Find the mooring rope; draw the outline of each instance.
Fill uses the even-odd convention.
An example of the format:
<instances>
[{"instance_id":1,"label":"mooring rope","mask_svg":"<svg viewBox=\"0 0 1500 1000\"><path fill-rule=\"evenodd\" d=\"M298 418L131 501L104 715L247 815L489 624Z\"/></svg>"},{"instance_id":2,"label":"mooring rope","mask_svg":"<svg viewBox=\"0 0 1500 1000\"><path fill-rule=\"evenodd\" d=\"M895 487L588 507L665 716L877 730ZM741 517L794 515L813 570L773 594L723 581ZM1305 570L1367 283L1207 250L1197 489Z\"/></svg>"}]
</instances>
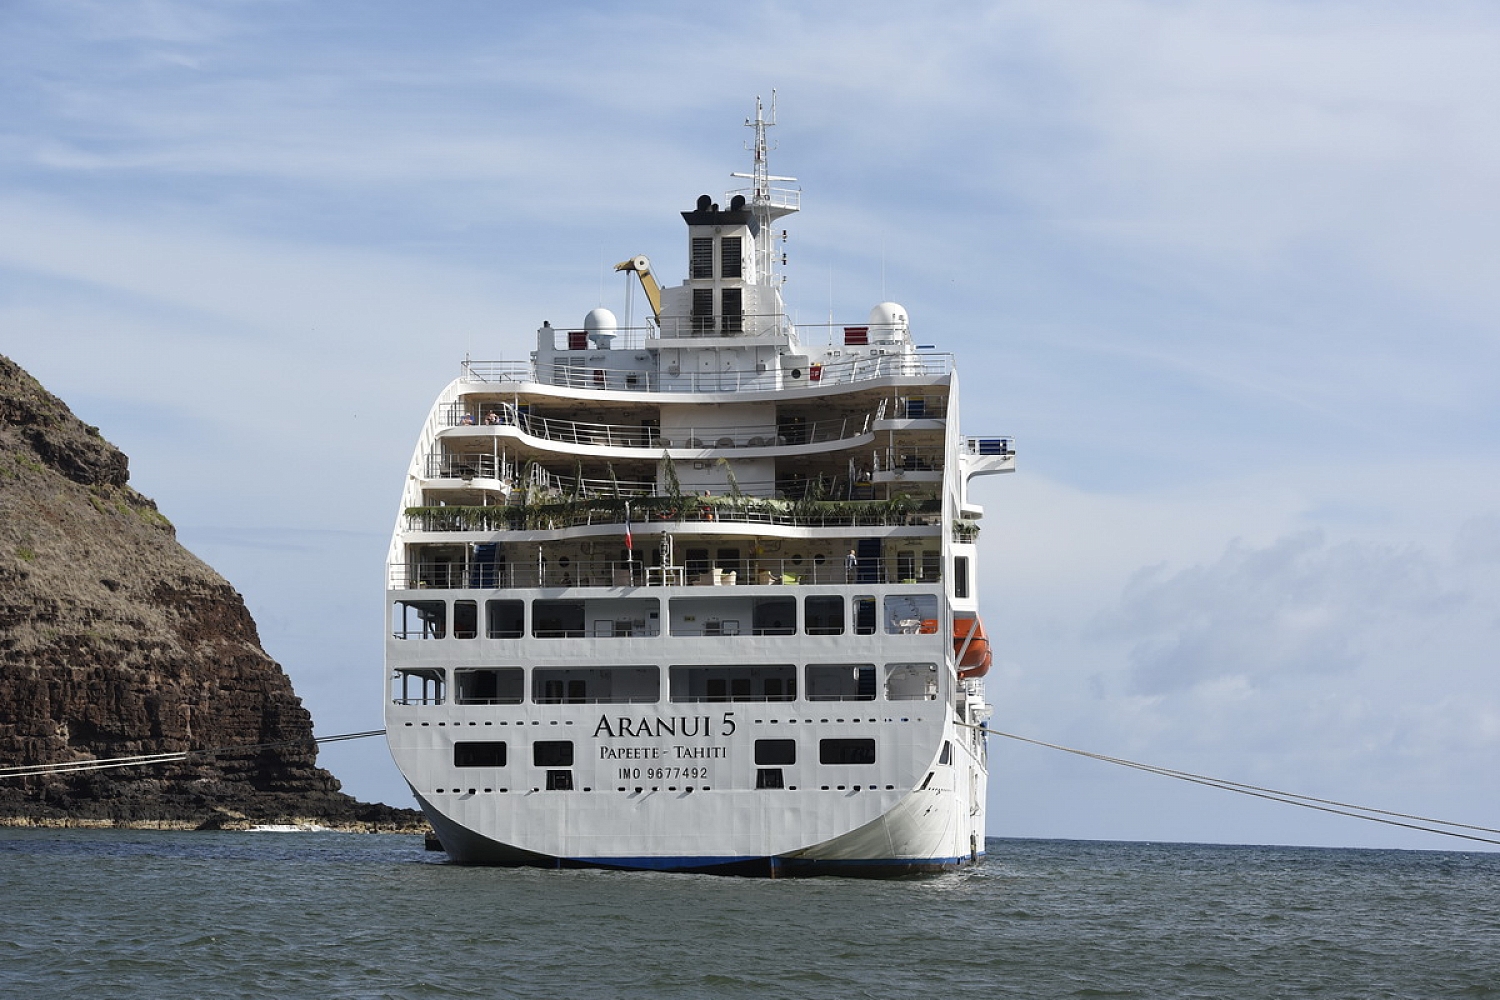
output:
<instances>
[{"instance_id":1,"label":"mooring rope","mask_svg":"<svg viewBox=\"0 0 1500 1000\"><path fill-rule=\"evenodd\" d=\"M1471 824L1461 823L1359 805L1253 785L1130 760L1065 746L998 730L984 726L956 723L962 727L981 730L986 733L1087 758L1286 804L1429 833L1499 845L1500 840L1459 832L1469 830L1500 834L1500 830Z\"/></svg>"},{"instance_id":2,"label":"mooring rope","mask_svg":"<svg viewBox=\"0 0 1500 1000\"><path fill-rule=\"evenodd\" d=\"M978 725L956 723L961 727L1094 760L1277 802L1438 835L1500 845L1500 840L1458 831L1467 830L1500 834L1498 829L1365 806L1255 785L1131 760L1066 746ZM209 757L385 736L385 729L321 737L127 757L0 767L0 778L84 772L123 767L179 762L198 757Z\"/></svg>"},{"instance_id":3,"label":"mooring rope","mask_svg":"<svg viewBox=\"0 0 1500 1000\"><path fill-rule=\"evenodd\" d=\"M385 729L355 733L227 747L210 748L146 755L0 767L0 778L94 771L114 768L186 761L192 758L257 752L266 750L384 736Z\"/></svg>"}]
</instances>

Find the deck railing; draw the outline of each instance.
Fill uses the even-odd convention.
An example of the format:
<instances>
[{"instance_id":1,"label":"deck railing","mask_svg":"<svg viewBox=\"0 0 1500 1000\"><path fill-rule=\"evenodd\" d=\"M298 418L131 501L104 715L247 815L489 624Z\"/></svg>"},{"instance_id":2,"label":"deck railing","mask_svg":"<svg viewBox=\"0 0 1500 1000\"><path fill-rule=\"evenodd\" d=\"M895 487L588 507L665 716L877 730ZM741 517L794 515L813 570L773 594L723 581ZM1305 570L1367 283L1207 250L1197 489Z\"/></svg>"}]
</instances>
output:
<instances>
[{"instance_id":1,"label":"deck railing","mask_svg":"<svg viewBox=\"0 0 1500 1000\"><path fill-rule=\"evenodd\" d=\"M603 367L568 358L566 352L557 353L551 366L537 366L528 361L506 362L465 361L463 367L463 381L489 384L501 392L506 383L528 383L589 389L652 392L737 392L768 391L824 385L846 385L887 377L941 377L952 373L953 361L951 354L918 352L865 355L796 369L763 371L754 369L706 372L645 369L641 367Z\"/></svg>"},{"instance_id":2,"label":"deck railing","mask_svg":"<svg viewBox=\"0 0 1500 1000\"><path fill-rule=\"evenodd\" d=\"M665 523L705 523L813 528L928 526L941 524L940 500L800 501L731 496L677 497L668 496L631 499L630 522L636 531L648 531ZM492 506L409 507L405 513L405 530L417 532L463 532L542 531L601 525L619 525L622 529L627 522L625 499L595 498L586 500Z\"/></svg>"},{"instance_id":3,"label":"deck railing","mask_svg":"<svg viewBox=\"0 0 1500 1000\"><path fill-rule=\"evenodd\" d=\"M602 423L541 416L509 403L482 403L475 406L457 402L444 405L438 415L439 426L515 427L528 436L560 444L654 449L671 448L705 449L775 447L846 440L869 433L871 421L878 418L880 411L801 423L784 423L772 428L746 429L738 425L691 425L664 431L654 426Z\"/></svg>"},{"instance_id":4,"label":"deck railing","mask_svg":"<svg viewBox=\"0 0 1500 1000\"><path fill-rule=\"evenodd\" d=\"M886 584L938 582L930 571L925 577L918 568L907 569L882 562L849 568L829 560L820 565L806 559L765 557L740 560L728 569L725 564L664 566L618 560L562 560L550 557L536 562L439 562L393 563L388 566L388 589L477 590L505 590L521 588L610 588L680 586L692 587L803 586L855 583Z\"/></svg>"}]
</instances>

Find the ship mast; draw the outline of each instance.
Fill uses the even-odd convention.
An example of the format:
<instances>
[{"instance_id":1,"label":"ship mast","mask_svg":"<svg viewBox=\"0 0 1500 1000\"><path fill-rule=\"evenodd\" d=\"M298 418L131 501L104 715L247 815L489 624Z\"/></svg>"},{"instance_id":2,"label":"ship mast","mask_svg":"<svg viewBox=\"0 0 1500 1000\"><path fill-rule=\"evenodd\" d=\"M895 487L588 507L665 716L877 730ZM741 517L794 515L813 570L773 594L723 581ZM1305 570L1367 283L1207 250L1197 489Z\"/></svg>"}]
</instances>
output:
<instances>
[{"instance_id":1,"label":"ship mast","mask_svg":"<svg viewBox=\"0 0 1500 1000\"><path fill-rule=\"evenodd\" d=\"M752 228L756 241L757 273L766 276L768 284L776 284L775 266L778 262L774 249L775 234L771 224L777 219L800 210L800 190L770 187L772 182L796 182L796 177L770 175L768 167L768 146L766 129L776 124L776 93L773 89L769 121L765 116L761 97L757 95L755 119L746 119L744 125L755 129L753 152L753 173L734 172L730 176L752 180L748 203L756 220Z\"/></svg>"}]
</instances>

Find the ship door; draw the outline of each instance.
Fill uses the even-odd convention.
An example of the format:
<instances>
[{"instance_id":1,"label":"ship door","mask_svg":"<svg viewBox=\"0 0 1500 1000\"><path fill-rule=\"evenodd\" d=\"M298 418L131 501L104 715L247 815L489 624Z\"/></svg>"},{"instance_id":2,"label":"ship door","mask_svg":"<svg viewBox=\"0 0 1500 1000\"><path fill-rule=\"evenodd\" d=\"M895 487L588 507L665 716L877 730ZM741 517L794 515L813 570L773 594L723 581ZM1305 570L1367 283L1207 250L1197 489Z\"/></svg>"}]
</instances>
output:
<instances>
[{"instance_id":1,"label":"ship door","mask_svg":"<svg viewBox=\"0 0 1500 1000\"><path fill-rule=\"evenodd\" d=\"M862 583L876 583L881 581L882 553L882 539L878 538L858 539L856 547L857 563L855 580Z\"/></svg>"}]
</instances>

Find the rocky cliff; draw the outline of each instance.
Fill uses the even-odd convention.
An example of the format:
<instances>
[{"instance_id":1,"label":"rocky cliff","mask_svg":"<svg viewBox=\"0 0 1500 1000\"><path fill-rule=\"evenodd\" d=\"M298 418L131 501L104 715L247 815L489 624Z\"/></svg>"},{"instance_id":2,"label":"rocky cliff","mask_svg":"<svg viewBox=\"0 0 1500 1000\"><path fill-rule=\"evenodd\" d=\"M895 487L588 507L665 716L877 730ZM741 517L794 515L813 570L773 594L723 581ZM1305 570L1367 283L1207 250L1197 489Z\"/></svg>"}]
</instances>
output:
<instances>
[{"instance_id":1,"label":"rocky cliff","mask_svg":"<svg viewBox=\"0 0 1500 1000\"><path fill-rule=\"evenodd\" d=\"M255 623L236 590L178 543L172 526L152 501L129 487L127 458L10 360L0 355L0 822L107 822L142 825L209 826L253 822L315 821L327 825L410 826L419 814L359 802L340 792L338 780L317 766L311 719L281 668L261 648ZM4 773L6 767L241 747L263 749L194 756L181 762L25 777Z\"/></svg>"}]
</instances>

